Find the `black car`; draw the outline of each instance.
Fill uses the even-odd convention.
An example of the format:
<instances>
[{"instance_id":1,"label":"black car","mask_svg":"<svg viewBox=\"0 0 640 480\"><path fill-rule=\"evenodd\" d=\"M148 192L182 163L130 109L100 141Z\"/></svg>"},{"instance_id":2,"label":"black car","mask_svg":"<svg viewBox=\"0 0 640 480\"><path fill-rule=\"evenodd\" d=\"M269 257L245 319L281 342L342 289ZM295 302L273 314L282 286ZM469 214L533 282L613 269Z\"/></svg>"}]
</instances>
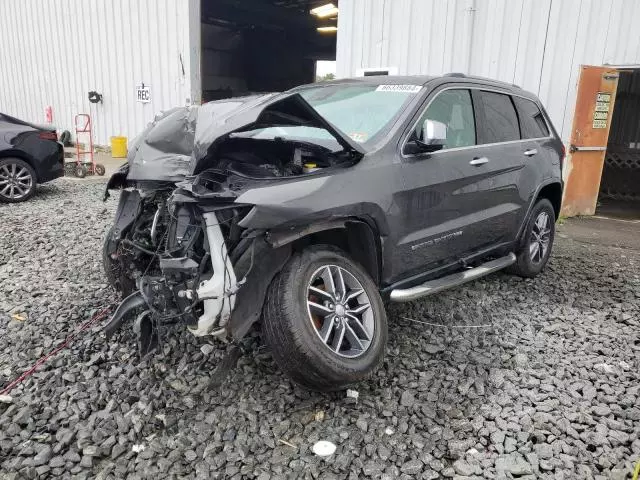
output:
<instances>
[{"instance_id":1,"label":"black car","mask_svg":"<svg viewBox=\"0 0 640 480\"><path fill-rule=\"evenodd\" d=\"M137 311L134 326L144 356L156 347L161 324L180 321L196 336L210 335L237 342L255 325L259 325L277 363L296 381L312 389L337 390L368 377L383 358L388 326L382 298L400 302L415 300L504 268L526 278L541 273L550 255L562 196L561 172L564 148L538 98L514 85L452 73L441 77L367 77L299 87L285 93L232 99L173 110L157 118L134 143L127 164L111 178L106 190L123 188L115 222L104 243L104 263L110 282L127 295L105 328L109 336Z\"/></svg>"},{"instance_id":2,"label":"black car","mask_svg":"<svg viewBox=\"0 0 640 480\"><path fill-rule=\"evenodd\" d=\"M29 199L35 192L37 184L47 182L64 175L64 149L62 144L58 142L55 128L46 126L40 126L25 122L5 114L0 113L0 202L20 202Z\"/></svg>"}]
</instances>

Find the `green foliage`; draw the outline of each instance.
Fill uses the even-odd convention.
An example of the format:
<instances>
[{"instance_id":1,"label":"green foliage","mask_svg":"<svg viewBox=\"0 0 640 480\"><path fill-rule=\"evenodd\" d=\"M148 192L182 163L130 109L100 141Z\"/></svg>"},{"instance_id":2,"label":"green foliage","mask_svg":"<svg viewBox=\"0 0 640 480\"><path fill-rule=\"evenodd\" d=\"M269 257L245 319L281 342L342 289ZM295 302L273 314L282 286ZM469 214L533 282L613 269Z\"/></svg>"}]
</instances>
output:
<instances>
[{"instance_id":1,"label":"green foliage","mask_svg":"<svg viewBox=\"0 0 640 480\"><path fill-rule=\"evenodd\" d=\"M335 74L331 73L328 73L323 76L316 76L316 82L326 81L330 81L335 79Z\"/></svg>"}]
</instances>

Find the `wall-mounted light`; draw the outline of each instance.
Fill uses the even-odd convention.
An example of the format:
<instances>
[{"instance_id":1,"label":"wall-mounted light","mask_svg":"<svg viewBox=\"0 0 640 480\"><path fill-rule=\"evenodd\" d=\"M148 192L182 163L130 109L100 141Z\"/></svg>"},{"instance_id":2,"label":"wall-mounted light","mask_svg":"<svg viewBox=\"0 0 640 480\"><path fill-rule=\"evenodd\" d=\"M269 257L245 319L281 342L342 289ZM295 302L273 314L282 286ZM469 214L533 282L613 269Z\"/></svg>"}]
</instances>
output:
<instances>
[{"instance_id":1,"label":"wall-mounted light","mask_svg":"<svg viewBox=\"0 0 640 480\"><path fill-rule=\"evenodd\" d=\"M326 18L338 14L339 10L332 2L327 4L323 5L310 10L310 13L320 18Z\"/></svg>"},{"instance_id":2,"label":"wall-mounted light","mask_svg":"<svg viewBox=\"0 0 640 480\"><path fill-rule=\"evenodd\" d=\"M333 33L337 32L338 28L335 26L326 26L324 27L318 27L317 30L318 32L325 33Z\"/></svg>"}]
</instances>

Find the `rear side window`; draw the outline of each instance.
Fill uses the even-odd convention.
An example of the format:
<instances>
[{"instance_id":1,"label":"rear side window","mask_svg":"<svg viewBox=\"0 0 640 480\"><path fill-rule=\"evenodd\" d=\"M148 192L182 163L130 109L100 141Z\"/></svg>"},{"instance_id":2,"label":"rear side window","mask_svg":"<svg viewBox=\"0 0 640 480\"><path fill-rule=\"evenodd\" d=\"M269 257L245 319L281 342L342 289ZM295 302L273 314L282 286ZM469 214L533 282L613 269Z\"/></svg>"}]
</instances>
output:
<instances>
[{"instance_id":1,"label":"rear side window","mask_svg":"<svg viewBox=\"0 0 640 480\"><path fill-rule=\"evenodd\" d=\"M481 143L494 143L518 140L520 139L520 135L518 119L513 103L509 95L485 91L479 91L479 99L483 106L485 121L483 126L484 136Z\"/></svg>"},{"instance_id":2,"label":"rear side window","mask_svg":"<svg viewBox=\"0 0 640 480\"><path fill-rule=\"evenodd\" d=\"M532 101L519 97L514 97L514 101L518 110L522 133L522 138L528 139L545 137L549 136L549 130L542 113L536 104Z\"/></svg>"}]
</instances>

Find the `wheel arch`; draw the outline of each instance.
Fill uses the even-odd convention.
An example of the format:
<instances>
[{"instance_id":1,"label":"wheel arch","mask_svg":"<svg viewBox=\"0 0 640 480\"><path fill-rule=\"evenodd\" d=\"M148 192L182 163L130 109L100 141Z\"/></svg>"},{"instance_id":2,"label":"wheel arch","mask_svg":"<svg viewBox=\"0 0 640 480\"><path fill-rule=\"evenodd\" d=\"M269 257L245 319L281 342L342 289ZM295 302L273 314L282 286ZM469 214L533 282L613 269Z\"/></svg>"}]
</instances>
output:
<instances>
[{"instance_id":1,"label":"wheel arch","mask_svg":"<svg viewBox=\"0 0 640 480\"><path fill-rule=\"evenodd\" d=\"M339 248L349 255L352 259L362 265L373 280L376 285L380 285L382 261L380 237L375 226L362 219L356 218L350 218L339 223L329 222L323 225L327 228L315 227L314 231L291 242L293 251L299 251L311 245L332 245Z\"/></svg>"},{"instance_id":2,"label":"wheel arch","mask_svg":"<svg viewBox=\"0 0 640 480\"><path fill-rule=\"evenodd\" d=\"M534 206L540 199L544 198L548 199L551 203L554 209L556 220L559 218L561 209L562 197L562 185L559 181L546 184L540 189L533 203Z\"/></svg>"},{"instance_id":3,"label":"wheel arch","mask_svg":"<svg viewBox=\"0 0 640 480\"><path fill-rule=\"evenodd\" d=\"M12 149L0 151L0 160L11 158L16 158L21 160L25 162L31 166L35 173L36 179L35 177L36 182L39 182L40 174L37 166L35 161L27 154L19 150Z\"/></svg>"},{"instance_id":4,"label":"wheel arch","mask_svg":"<svg viewBox=\"0 0 640 480\"><path fill-rule=\"evenodd\" d=\"M549 200L552 205L557 220L559 216L561 207L563 186L561 180L554 179L542 184L538 188L533 196L526 213L523 219L518 232L515 243L517 246L521 246L524 238L525 229L528 223L531 212L539 200L543 198Z\"/></svg>"},{"instance_id":5,"label":"wheel arch","mask_svg":"<svg viewBox=\"0 0 640 480\"><path fill-rule=\"evenodd\" d=\"M365 219L351 218L316 222L306 226L274 232L248 240L243 251L234 262L237 276L247 276L248 285L257 282L254 288L240 290L236 299L236 304L229 323L230 335L237 340L241 339L259 319L265 300L267 289L273 280L281 271L294 253L312 245L331 245L339 248L364 267L371 277L375 285L379 287L381 275L381 243L376 227ZM264 260L253 265L253 255Z\"/></svg>"}]
</instances>

